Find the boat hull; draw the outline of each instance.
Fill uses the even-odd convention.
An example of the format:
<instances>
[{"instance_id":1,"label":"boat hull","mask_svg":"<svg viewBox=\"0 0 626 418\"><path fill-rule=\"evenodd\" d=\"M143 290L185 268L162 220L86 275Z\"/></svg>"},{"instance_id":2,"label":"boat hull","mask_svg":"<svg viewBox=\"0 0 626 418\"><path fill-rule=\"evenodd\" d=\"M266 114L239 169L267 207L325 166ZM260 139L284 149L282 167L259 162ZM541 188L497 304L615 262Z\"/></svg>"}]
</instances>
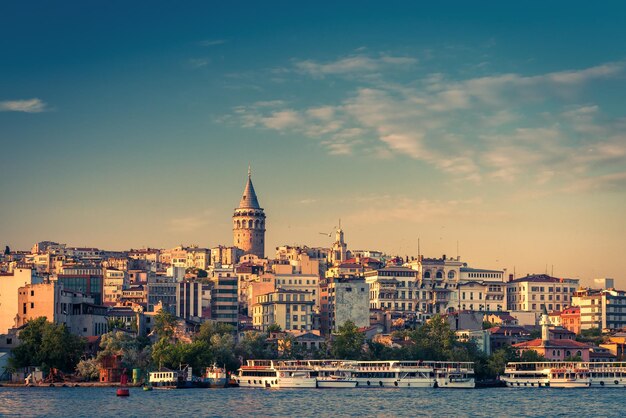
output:
<instances>
[{"instance_id":1,"label":"boat hull","mask_svg":"<svg viewBox=\"0 0 626 418\"><path fill-rule=\"evenodd\" d=\"M356 388L358 383L356 380L352 380L338 379L333 380L317 379L317 388L328 389L353 388Z\"/></svg>"},{"instance_id":2,"label":"boat hull","mask_svg":"<svg viewBox=\"0 0 626 418\"><path fill-rule=\"evenodd\" d=\"M294 378L287 377L283 378L279 378L278 387L282 389L285 388L317 388L317 382L316 378L311 377L303 378Z\"/></svg>"}]
</instances>

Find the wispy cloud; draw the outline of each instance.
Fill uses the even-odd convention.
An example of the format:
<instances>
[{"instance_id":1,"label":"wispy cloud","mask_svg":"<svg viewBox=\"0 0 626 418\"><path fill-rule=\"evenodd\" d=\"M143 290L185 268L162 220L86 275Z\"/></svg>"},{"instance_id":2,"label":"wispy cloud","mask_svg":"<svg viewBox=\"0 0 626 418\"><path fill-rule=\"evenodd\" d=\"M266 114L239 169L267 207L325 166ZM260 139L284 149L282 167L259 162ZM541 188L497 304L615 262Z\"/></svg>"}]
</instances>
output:
<instances>
[{"instance_id":1,"label":"wispy cloud","mask_svg":"<svg viewBox=\"0 0 626 418\"><path fill-rule=\"evenodd\" d=\"M227 42L223 39L214 39L212 40L204 40L199 42L198 44L201 46L207 47L221 45Z\"/></svg>"},{"instance_id":2,"label":"wispy cloud","mask_svg":"<svg viewBox=\"0 0 626 418\"><path fill-rule=\"evenodd\" d=\"M211 215L211 211L207 210L199 214L190 215L181 217L174 218L169 220L169 230L173 232L181 233L190 232L205 227L210 223Z\"/></svg>"},{"instance_id":3,"label":"wispy cloud","mask_svg":"<svg viewBox=\"0 0 626 418\"><path fill-rule=\"evenodd\" d=\"M269 105L255 104L237 107L232 117L244 126L275 130L282 133L295 133L315 139L333 156L360 154L386 157L399 156L426 162L456 181L531 182L538 186L553 187L554 183L578 185L570 190L605 190L590 184L599 183L613 185L622 178L616 173L626 165L626 139L623 135L625 123L602 114L599 105L589 100L585 93L591 84L600 79L618 79L625 73L622 63L608 63L587 68L530 75L513 73L489 75L463 79L453 78L443 73L426 74L418 78L400 83L394 77L358 78L359 86L338 92L336 101L305 108L268 98ZM297 72L310 76L313 81L327 76L372 73L399 66L411 66L418 61L409 57L359 54L326 62L307 60L294 62Z\"/></svg>"},{"instance_id":4,"label":"wispy cloud","mask_svg":"<svg viewBox=\"0 0 626 418\"><path fill-rule=\"evenodd\" d=\"M190 68L195 69L206 67L210 62L211 61L207 58L193 58L188 60L188 64Z\"/></svg>"},{"instance_id":5,"label":"wispy cloud","mask_svg":"<svg viewBox=\"0 0 626 418\"><path fill-rule=\"evenodd\" d=\"M38 113L43 112L48 110L48 105L41 100L37 98L32 98L34 99L18 100L0 101L0 111L9 111L31 113Z\"/></svg>"},{"instance_id":6,"label":"wispy cloud","mask_svg":"<svg viewBox=\"0 0 626 418\"><path fill-rule=\"evenodd\" d=\"M394 67L408 67L418 62L417 59L411 57L399 56L381 55L377 57L373 57L363 54L358 54L340 58L336 60L322 63L314 60L302 60L294 62L295 71L318 78L331 75L340 75L366 73L376 72Z\"/></svg>"}]
</instances>

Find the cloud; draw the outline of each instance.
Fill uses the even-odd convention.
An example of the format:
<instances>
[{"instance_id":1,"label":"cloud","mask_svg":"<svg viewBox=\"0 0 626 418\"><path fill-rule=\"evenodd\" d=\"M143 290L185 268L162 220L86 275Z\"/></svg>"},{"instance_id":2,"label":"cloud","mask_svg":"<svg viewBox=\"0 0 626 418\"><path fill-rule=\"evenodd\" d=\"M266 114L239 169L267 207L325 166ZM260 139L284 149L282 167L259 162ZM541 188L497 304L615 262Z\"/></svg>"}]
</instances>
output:
<instances>
[{"instance_id":1,"label":"cloud","mask_svg":"<svg viewBox=\"0 0 626 418\"><path fill-rule=\"evenodd\" d=\"M362 54L343 57L331 62L322 63L312 60L294 61L294 67L296 71L317 78L321 78L331 75L340 75L370 73L375 72L394 67L407 67L417 63L417 59L410 57L406 57L382 55L378 57L372 57Z\"/></svg>"},{"instance_id":2,"label":"cloud","mask_svg":"<svg viewBox=\"0 0 626 418\"><path fill-rule=\"evenodd\" d=\"M201 46L207 47L220 45L226 43L226 40L220 39L217 39L213 40L204 40L199 42L198 44Z\"/></svg>"},{"instance_id":3,"label":"cloud","mask_svg":"<svg viewBox=\"0 0 626 418\"><path fill-rule=\"evenodd\" d=\"M358 154L381 158L401 157L423 162L444 173L453 181L527 183L540 187L603 190L597 183L612 185L621 178L617 174L626 164L626 120L604 115L600 106L589 99L587 87L596 80L611 79L613 83L619 83L624 71L622 63L609 63L581 69L560 71L531 75L512 73L453 79L446 73L430 73L400 82L385 70L412 65L417 61L411 58L369 54L349 56L326 62L307 60L294 63L296 70L316 80L328 75L380 73L379 77L358 79L342 88L332 83L335 100L313 106L300 106L268 98L269 107L258 103L234 109L235 117L244 127L269 129L316 139L330 155L341 156ZM319 88L326 88L328 84L320 83ZM588 183L581 180L596 178Z\"/></svg>"},{"instance_id":4,"label":"cloud","mask_svg":"<svg viewBox=\"0 0 626 418\"><path fill-rule=\"evenodd\" d=\"M207 210L200 214L174 218L169 221L169 230L173 232L178 232L180 233L189 232L205 227L209 224L211 212Z\"/></svg>"},{"instance_id":5,"label":"cloud","mask_svg":"<svg viewBox=\"0 0 626 418\"><path fill-rule=\"evenodd\" d=\"M206 58L192 58L194 59L189 59L188 62L189 66L193 69L197 69L199 68L206 67L210 62L210 60Z\"/></svg>"},{"instance_id":6,"label":"cloud","mask_svg":"<svg viewBox=\"0 0 626 418\"><path fill-rule=\"evenodd\" d=\"M22 100L4 101L0 101L0 111L9 111L31 113L37 113L44 112L48 110L47 104L41 100L37 98Z\"/></svg>"}]
</instances>

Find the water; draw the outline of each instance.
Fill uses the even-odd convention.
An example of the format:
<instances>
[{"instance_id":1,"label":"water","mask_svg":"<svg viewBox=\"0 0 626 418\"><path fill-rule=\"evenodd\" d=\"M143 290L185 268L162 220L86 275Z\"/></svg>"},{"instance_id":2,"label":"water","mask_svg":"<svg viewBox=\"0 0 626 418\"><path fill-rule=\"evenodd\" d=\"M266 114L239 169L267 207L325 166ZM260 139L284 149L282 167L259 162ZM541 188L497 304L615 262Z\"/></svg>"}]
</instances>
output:
<instances>
[{"instance_id":1,"label":"water","mask_svg":"<svg viewBox=\"0 0 626 418\"><path fill-rule=\"evenodd\" d=\"M114 388L0 388L0 415L45 416L213 416L221 417L246 416L374 416L382 417L399 416L488 417L494 416L555 417L591 416L622 417L626 415L625 389L528 389L506 388L465 390L425 389L407 389L279 390L232 388L228 389L155 390L147 392L133 388L129 398L116 398Z\"/></svg>"}]
</instances>

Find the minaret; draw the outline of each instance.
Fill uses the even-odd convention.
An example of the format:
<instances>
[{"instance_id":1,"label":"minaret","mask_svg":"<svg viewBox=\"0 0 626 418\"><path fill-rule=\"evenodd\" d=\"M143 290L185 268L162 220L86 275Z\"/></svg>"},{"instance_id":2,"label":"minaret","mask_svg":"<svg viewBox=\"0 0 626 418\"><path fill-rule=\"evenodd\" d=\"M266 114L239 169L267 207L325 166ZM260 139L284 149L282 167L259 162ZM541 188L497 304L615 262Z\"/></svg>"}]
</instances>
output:
<instances>
[{"instance_id":1,"label":"minaret","mask_svg":"<svg viewBox=\"0 0 626 418\"><path fill-rule=\"evenodd\" d=\"M544 306L543 312L541 316L540 325L542 329L542 346L547 346L549 343L549 327L550 323L549 318L547 311Z\"/></svg>"},{"instance_id":2,"label":"minaret","mask_svg":"<svg viewBox=\"0 0 626 418\"><path fill-rule=\"evenodd\" d=\"M265 217L264 210L260 207L251 179L251 169L249 166L248 171L248 178L239 207L235 209L233 217L233 232L234 246L243 250L245 254L254 254L261 258L264 258Z\"/></svg>"}]
</instances>

